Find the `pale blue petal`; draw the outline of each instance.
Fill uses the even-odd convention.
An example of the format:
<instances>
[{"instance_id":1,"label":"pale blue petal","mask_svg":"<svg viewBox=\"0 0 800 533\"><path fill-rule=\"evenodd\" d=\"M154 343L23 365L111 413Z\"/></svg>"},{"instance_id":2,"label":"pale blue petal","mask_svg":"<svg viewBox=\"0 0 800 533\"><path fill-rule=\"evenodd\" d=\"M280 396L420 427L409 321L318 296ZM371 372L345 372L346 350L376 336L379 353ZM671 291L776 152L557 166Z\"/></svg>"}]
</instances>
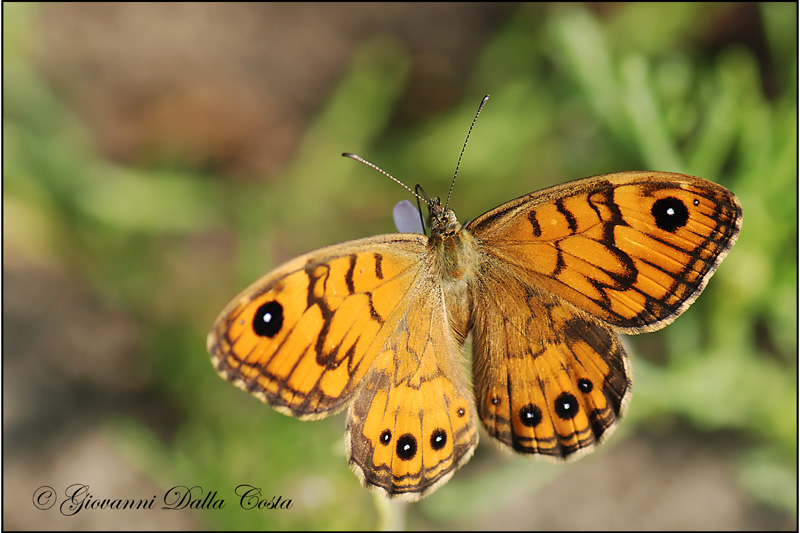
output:
<instances>
[{"instance_id":1,"label":"pale blue petal","mask_svg":"<svg viewBox=\"0 0 800 533\"><path fill-rule=\"evenodd\" d=\"M401 233L417 233L424 234L419 210L408 200L404 200L397 203L393 209L393 216L397 230Z\"/></svg>"}]
</instances>

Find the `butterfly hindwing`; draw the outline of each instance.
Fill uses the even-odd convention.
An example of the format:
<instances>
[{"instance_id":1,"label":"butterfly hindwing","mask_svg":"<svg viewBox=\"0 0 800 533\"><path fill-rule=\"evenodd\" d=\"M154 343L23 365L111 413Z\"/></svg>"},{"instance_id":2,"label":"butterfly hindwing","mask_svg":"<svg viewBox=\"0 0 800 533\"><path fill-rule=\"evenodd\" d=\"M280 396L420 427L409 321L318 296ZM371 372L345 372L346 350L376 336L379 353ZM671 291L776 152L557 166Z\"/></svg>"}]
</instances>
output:
<instances>
[{"instance_id":1,"label":"butterfly hindwing","mask_svg":"<svg viewBox=\"0 0 800 533\"><path fill-rule=\"evenodd\" d=\"M489 434L517 452L563 458L592 447L605 436L623 414L630 392L631 383L626 354L617 335L607 326L547 292L526 284L512 272L498 265L478 281L482 286L475 294L473 341L473 376L478 413Z\"/></svg>"},{"instance_id":2,"label":"butterfly hindwing","mask_svg":"<svg viewBox=\"0 0 800 533\"><path fill-rule=\"evenodd\" d=\"M348 461L365 486L377 488L389 495L412 501L419 499L445 482L472 454L478 439L473 404L459 353L463 339L454 334L450 318L445 311L443 291L439 279L423 276L412 289L416 293L385 347L365 377L364 382L349 409L346 434Z\"/></svg>"}]
</instances>

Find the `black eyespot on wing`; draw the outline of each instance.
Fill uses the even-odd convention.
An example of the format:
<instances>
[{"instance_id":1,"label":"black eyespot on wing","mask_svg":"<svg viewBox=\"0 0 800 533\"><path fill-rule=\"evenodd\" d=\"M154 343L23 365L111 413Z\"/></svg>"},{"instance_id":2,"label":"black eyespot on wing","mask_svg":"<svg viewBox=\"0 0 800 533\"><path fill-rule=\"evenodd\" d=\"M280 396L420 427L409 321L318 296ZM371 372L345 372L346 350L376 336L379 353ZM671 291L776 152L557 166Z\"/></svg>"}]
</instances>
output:
<instances>
[{"instance_id":1,"label":"black eyespot on wing","mask_svg":"<svg viewBox=\"0 0 800 533\"><path fill-rule=\"evenodd\" d=\"M410 434L405 434L398 438L396 450L397 456L402 460L409 460L413 459L417 452L417 442L415 437Z\"/></svg>"},{"instance_id":2,"label":"black eyespot on wing","mask_svg":"<svg viewBox=\"0 0 800 533\"><path fill-rule=\"evenodd\" d=\"M575 396L567 392L562 392L557 398L554 405L556 414L561 418L565 420L572 419L579 411L579 406Z\"/></svg>"},{"instance_id":3,"label":"black eyespot on wing","mask_svg":"<svg viewBox=\"0 0 800 533\"><path fill-rule=\"evenodd\" d=\"M282 329L284 315L282 305L276 301L270 301L260 306L256 312L253 321L253 329L256 334L263 337L274 337Z\"/></svg>"},{"instance_id":4,"label":"black eyespot on wing","mask_svg":"<svg viewBox=\"0 0 800 533\"><path fill-rule=\"evenodd\" d=\"M431 433L430 443L432 448L436 451L441 450L446 445L447 441L447 434L444 429L438 428Z\"/></svg>"},{"instance_id":5,"label":"black eyespot on wing","mask_svg":"<svg viewBox=\"0 0 800 533\"><path fill-rule=\"evenodd\" d=\"M520 409L519 416L522 424L529 427L536 427L543 419L541 410L537 405L529 404Z\"/></svg>"},{"instance_id":6,"label":"black eyespot on wing","mask_svg":"<svg viewBox=\"0 0 800 533\"><path fill-rule=\"evenodd\" d=\"M657 200L652 206L651 211L657 226L664 231L673 232L687 224L689 217L689 213L688 209L684 203L678 199L673 197L668 197Z\"/></svg>"}]
</instances>

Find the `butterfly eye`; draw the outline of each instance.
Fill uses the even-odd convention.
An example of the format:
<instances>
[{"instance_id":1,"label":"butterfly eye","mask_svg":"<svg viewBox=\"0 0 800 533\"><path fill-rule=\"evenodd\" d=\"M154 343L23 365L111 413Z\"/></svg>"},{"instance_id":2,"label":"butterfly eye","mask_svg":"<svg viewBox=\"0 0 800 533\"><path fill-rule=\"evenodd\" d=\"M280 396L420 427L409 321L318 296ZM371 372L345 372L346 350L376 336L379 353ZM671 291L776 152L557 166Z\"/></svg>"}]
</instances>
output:
<instances>
[{"instance_id":1,"label":"butterfly eye","mask_svg":"<svg viewBox=\"0 0 800 533\"><path fill-rule=\"evenodd\" d=\"M557 415L564 420L572 419L578 412L579 408L577 400L574 395L567 392L562 392L557 398L555 402L555 410Z\"/></svg>"},{"instance_id":2,"label":"butterfly eye","mask_svg":"<svg viewBox=\"0 0 800 533\"><path fill-rule=\"evenodd\" d=\"M281 304L276 301L270 301L259 307L255 314L253 321L253 330L258 336L273 337L281 330L283 323L283 308Z\"/></svg>"},{"instance_id":3,"label":"butterfly eye","mask_svg":"<svg viewBox=\"0 0 800 533\"><path fill-rule=\"evenodd\" d=\"M396 451L398 457L402 460L410 460L416 455L417 449L417 442L414 436L410 434L404 434L398 439Z\"/></svg>"},{"instance_id":4,"label":"butterfly eye","mask_svg":"<svg viewBox=\"0 0 800 533\"><path fill-rule=\"evenodd\" d=\"M657 200L653 205L651 211L657 226L664 231L672 232L686 225L689 217L689 213L687 208L682 201L673 197L668 197Z\"/></svg>"},{"instance_id":5,"label":"butterfly eye","mask_svg":"<svg viewBox=\"0 0 800 533\"><path fill-rule=\"evenodd\" d=\"M437 428L431 435L430 443L432 448L437 451L443 449L447 442L447 435L445 431L441 428Z\"/></svg>"}]
</instances>

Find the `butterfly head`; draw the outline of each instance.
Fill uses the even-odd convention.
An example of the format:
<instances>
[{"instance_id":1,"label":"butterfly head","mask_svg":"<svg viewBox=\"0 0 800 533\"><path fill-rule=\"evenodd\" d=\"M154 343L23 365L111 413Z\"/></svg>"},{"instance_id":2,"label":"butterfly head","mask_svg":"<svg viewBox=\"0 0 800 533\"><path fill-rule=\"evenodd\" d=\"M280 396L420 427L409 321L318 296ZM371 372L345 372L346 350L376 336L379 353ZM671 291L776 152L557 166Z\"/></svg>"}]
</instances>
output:
<instances>
[{"instance_id":1,"label":"butterfly head","mask_svg":"<svg viewBox=\"0 0 800 533\"><path fill-rule=\"evenodd\" d=\"M440 236L444 237L448 236L452 236L458 233L462 228L453 210L443 205L440 198L434 198L428 201L429 212L428 223L432 238Z\"/></svg>"}]
</instances>

